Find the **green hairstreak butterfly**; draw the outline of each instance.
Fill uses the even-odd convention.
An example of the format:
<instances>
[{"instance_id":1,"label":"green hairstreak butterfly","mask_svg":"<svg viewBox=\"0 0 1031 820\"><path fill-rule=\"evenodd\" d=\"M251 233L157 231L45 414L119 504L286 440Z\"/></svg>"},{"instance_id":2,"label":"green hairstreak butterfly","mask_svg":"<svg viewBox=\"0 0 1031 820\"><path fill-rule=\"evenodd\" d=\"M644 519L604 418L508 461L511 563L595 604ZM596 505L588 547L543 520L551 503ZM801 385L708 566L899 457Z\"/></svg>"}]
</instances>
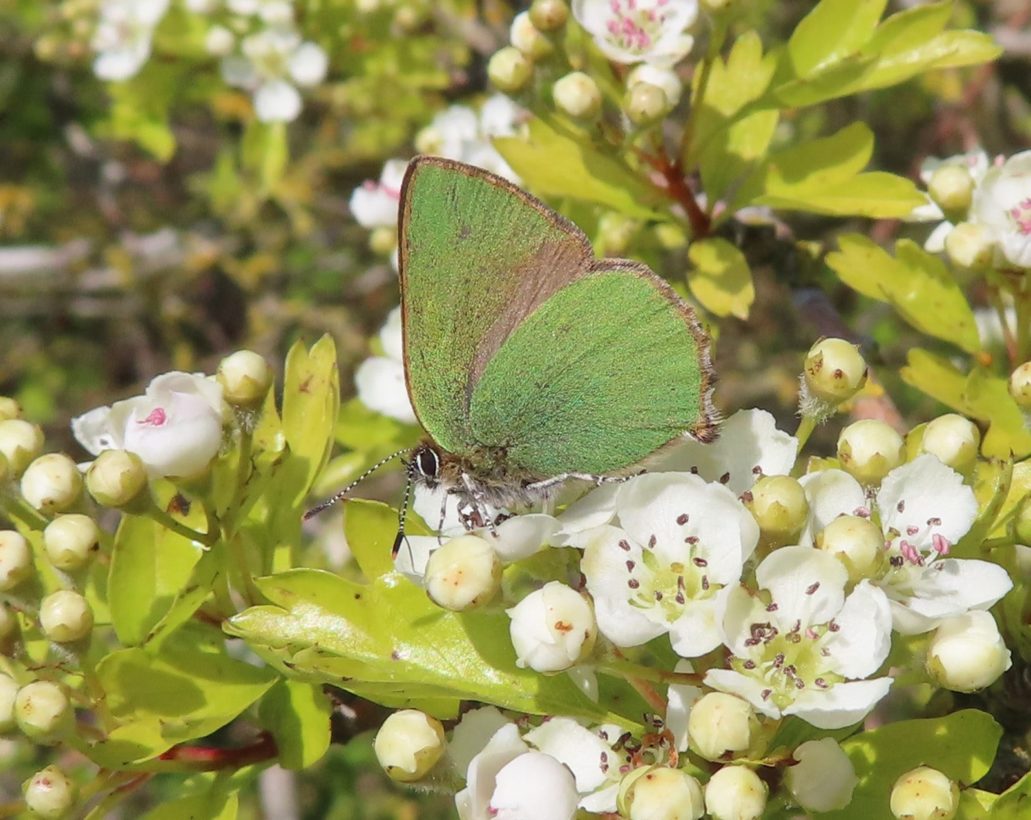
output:
<instances>
[{"instance_id":1,"label":"green hairstreak butterfly","mask_svg":"<svg viewBox=\"0 0 1031 820\"><path fill-rule=\"evenodd\" d=\"M428 437L407 455L409 482L455 494L470 526L483 524L483 510L535 502L568 479L609 480L632 474L646 457L686 434L706 443L716 437L709 341L693 312L666 283L643 264L621 259L596 259L585 233L561 215L500 176L451 160L423 155L410 162L400 191L399 258L406 381L411 404Z\"/></svg>"}]
</instances>

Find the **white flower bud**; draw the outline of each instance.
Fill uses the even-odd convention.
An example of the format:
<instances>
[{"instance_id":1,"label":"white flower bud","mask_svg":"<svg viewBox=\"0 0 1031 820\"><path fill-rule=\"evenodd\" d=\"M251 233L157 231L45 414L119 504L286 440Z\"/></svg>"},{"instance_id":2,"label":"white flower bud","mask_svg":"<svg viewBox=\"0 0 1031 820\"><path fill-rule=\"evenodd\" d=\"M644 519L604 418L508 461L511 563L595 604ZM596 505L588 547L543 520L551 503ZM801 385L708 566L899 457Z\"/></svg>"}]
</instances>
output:
<instances>
[{"instance_id":1,"label":"white flower bud","mask_svg":"<svg viewBox=\"0 0 1031 820\"><path fill-rule=\"evenodd\" d=\"M437 764L445 749L445 739L442 725L438 720L420 711L408 709L395 712L387 717L377 733L374 743L374 751L381 766L391 779L400 782L412 782L421 779Z\"/></svg>"},{"instance_id":2,"label":"white flower bud","mask_svg":"<svg viewBox=\"0 0 1031 820\"><path fill-rule=\"evenodd\" d=\"M921 451L932 454L939 458L943 463L961 473L967 473L975 466L981 439L980 431L974 423L960 415L952 413L941 416L928 423L924 429L920 447Z\"/></svg>"},{"instance_id":3,"label":"white flower bud","mask_svg":"<svg viewBox=\"0 0 1031 820\"><path fill-rule=\"evenodd\" d=\"M387 257L393 254L397 248L397 232L396 227L379 226L371 231L369 237L369 248L375 253L380 256Z\"/></svg>"},{"instance_id":4,"label":"white flower bud","mask_svg":"<svg viewBox=\"0 0 1031 820\"><path fill-rule=\"evenodd\" d=\"M858 782L853 765L838 743L833 738L824 738L819 740L803 742L795 750L792 757L798 762L785 770L785 782L795 801L804 809L815 812L827 812L844 808L851 802L853 792Z\"/></svg>"},{"instance_id":5,"label":"white flower bud","mask_svg":"<svg viewBox=\"0 0 1031 820\"><path fill-rule=\"evenodd\" d=\"M705 803L701 786L695 778L682 770L657 765L637 768L625 776L620 784L617 804L620 816L634 820L696 820L705 813Z\"/></svg>"},{"instance_id":6,"label":"white flower bud","mask_svg":"<svg viewBox=\"0 0 1031 820\"><path fill-rule=\"evenodd\" d=\"M864 419L851 424L842 431L838 439L837 454L843 468L864 485L877 485L885 475L904 461L904 442L900 435L886 423L878 420Z\"/></svg>"},{"instance_id":7,"label":"white flower bud","mask_svg":"<svg viewBox=\"0 0 1031 820\"><path fill-rule=\"evenodd\" d=\"M944 240L945 252L952 263L958 267L979 270L986 268L993 260L996 243L992 230L985 225L966 222L962 222L949 231Z\"/></svg>"},{"instance_id":8,"label":"white flower bud","mask_svg":"<svg viewBox=\"0 0 1031 820\"><path fill-rule=\"evenodd\" d=\"M63 690L58 684L48 681L36 681L23 686L18 692L15 699L15 718L19 727L26 736L40 743L47 743L55 740L62 734L72 728L73 710Z\"/></svg>"},{"instance_id":9,"label":"white flower bud","mask_svg":"<svg viewBox=\"0 0 1031 820\"><path fill-rule=\"evenodd\" d=\"M536 28L543 32L558 30L567 23L570 9L564 0L535 0L531 4L529 11L530 20Z\"/></svg>"},{"instance_id":10,"label":"white flower bud","mask_svg":"<svg viewBox=\"0 0 1031 820\"><path fill-rule=\"evenodd\" d=\"M231 53L235 45L236 40L234 34L228 29L219 25L213 25L208 31L205 37L205 48L207 52L213 56L222 57L226 56Z\"/></svg>"},{"instance_id":11,"label":"white flower bud","mask_svg":"<svg viewBox=\"0 0 1031 820\"><path fill-rule=\"evenodd\" d=\"M553 89L553 99L558 109L574 119L593 119L600 112L602 101L601 93L595 80L585 73L577 71L565 75L555 82Z\"/></svg>"},{"instance_id":12,"label":"white flower bud","mask_svg":"<svg viewBox=\"0 0 1031 820\"><path fill-rule=\"evenodd\" d=\"M21 492L26 501L34 508L46 513L63 512L73 505L80 498L83 483L81 474L75 462L66 455L59 453L50 453L38 457L27 467L21 478Z\"/></svg>"},{"instance_id":13,"label":"white flower bud","mask_svg":"<svg viewBox=\"0 0 1031 820\"><path fill-rule=\"evenodd\" d=\"M124 508L139 498L147 486L147 471L140 457L134 453L123 450L104 450L95 460L88 470L86 477L86 486L92 497L101 505L117 508Z\"/></svg>"},{"instance_id":14,"label":"white flower bud","mask_svg":"<svg viewBox=\"0 0 1031 820\"><path fill-rule=\"evenodd\" d=\"M955 817L959 807L959 791L958 784L936 769L926 766L922 766L905 773L895 782L890 797L890 808L893 815L900 820L950 820Z\"/></svg>"},{"instance_id":15,"label":"white flower bud","mask_svg":"<svg viewBox=\"0 0 1031 820\"><path fill-rule=\"evenodd\" d=\"M60 515L48 524L43 533L43 547L48 559L54 567L63 571L73 571L85 565L99 548L100 531L95 521L88 516L80 514Z\"/></svg>"},{"instance_id":16,"label":"white flower bud","mask_svg":"<svg viewBox=\"0 0 1031 820\"><path fill-rule=\"evenodd\" d=\"M548 37L535 27L528 12L522 12L514 17L510 30L510 39L511 45L532 59L539 60L549 56L554 50L554 45Z\"/></svg>"},{"instance_id":17,"label":"white flower bud","mask_svg":"<svg viewBox=\"0 0 1031 820\"><path fill-rule=\"evenodd\" d=\"M22 409L18 402L13 398L5 396L0 396L0 422L12 419L17 419L21 417Z\"/></svg>"},{"instance_id":18,"label":"white flower bud","mask_svg":"<svg viewBox=\"0 0 1031 820\"><path fill-rule=\"evenodd\" d=\"M58 767L51 765L37 772L23 784L23 793L26 806L34 817L38 817L44 820L59 820L67 815L75 807L76 791L74 784Z\"/></svg>"},{"instance_id":19,"label":"white flower bud","mask_svg":"<svg viewBox=\"0 0 1031 820\"><path fill-rule=\"evenodd\" d=\"M759 526L765 544L777 546L796 543L798 537L806 523L809 513L809 505L803 488L797 480L788 475L762 476L745 496L746 504Z\"/></svg>"},{"instance_id":20,"label":"white flower bud","mask_svg":"<svg viewBox=\"0 0 1031 820\"><path fill-rule=\"evenodd\" d=\"M659 88L664 92L668 106L671 108L679 102L683 88L683 84L676 72L671 69L657 66L647 63L640 63L627 76L626 85L628 89L639 83L646 83Z\"/></svg>"},{"instance_id":21,"label":"white flower bud","mask_svg":"<svg viewBox=\"0 0 1031 820\"><path fill-rule=\"evenodd\" d=\"M19 687L16 681L7 674L0 673L0 733L6 733L15 728L16 724L14 710L16 697Z\"/></svg>"},{"instance_id":22,"label":"white flower bud","mask_svg":"<svg viewBox=\"0 0 1031 820\"><path fill-rule=\"evenodd\" d=\"M698 700L691 708L688 719L689 748L705 759L715 761L729 754L748 751L761 728L753 707L741 698L721 692L710 692Z\"/></svg>"},{"instance_id":23,"label":"white flower bud","mask_svg":"<svg viewBox=\"0 0 1031 820\"><path fill-rule=\"evenodd\" d=\"M884 535L880 528L867 519L859 516L843 515L835 519L816 535L816 547L835 555L845 566L849 573L849 579L853 582L872 576L880 561L885 543Z\"/></svg>"},{"instance_id":24,"label":"white flower bud","mask_svg":"<svg viewBox=\"0 0 1031 820\"><path fill-rule=\"evenodd\" d=\"M585 596L558 581L553 581L528 595L507 613L511 619L510 634L517 656L517 665L545 673L563 671L587 657L593 649L597 635L597 627L592 604Z\"/></svg>"},{"instance_id":25,"label":"white flower bud","mask_svg":"<svg viewBox=\"0 0 1031 820\"><path fill-rule=\"evenodd\" d=\"M1009 390L1011 395L1022 409L1027 410L1031 410L1031 360L1020 365L1012 372L1009 382Z\"/></svg>"},{"instance_id":26,"label":"white flower bud","mask_svg":"<svg viewBox=\"0 0 1031 820\"><path fill-rule=\"evenodd\" d=\"M744 766L724 766L712 775L704 789L706 809L714 820L757 820L762 817L766 807L768 787L754 771Z\"/></svg>"},{"instance_id":27,"label":"white flower bud","mask_svg":"<svg viewBox=\"0 0 1031 820\"><path fill-rule=\"evenodd\" d=\"M1000 634L994 618L989 612L976 610L944 620L937 628L930 642L926 662L928 673L943 687L953 691L969 693L982 689L992 684L1012 665L1011 654Z\"/></svg>"},{"instance_id":28,"label":"white flower bud","mask_svg":"<svg viewBox=\"0 0 1031 820\"><path fill-rule=\"evenodd\" d=\"M227 402L234 405L248 407L259 405L265 397L272 383L273 373L265 359L255 352L248 350L240 350L226 357L220 362L217 373L217 378L223 389L223 396Z\"/></svg>"},{"instance_id":29,"label":"white flower bud","mask_svg":"<svg viewBox=\"0 0 1031 820\"><path fill-rule=\"evenodd\" d=\"M19 476L40 453L44 444L44 436L41 427L18 418L0 421L0 452L6 459L11 473L15 476Z\"/></svg>"},{"instance_id":30,"label":"white flower bud","mask_svg":"<svg viewBox=\"0 0 1031 820\"><path fill-rule=\"evenodd\" d=\"M638 82L628 88L624 96L623 107L628 117L634 124L643 126L656 122L666 115L672 107L663 89L650 83L644 82Z\"/></svg>"},{"instance_id":31,"label":"white flower bud","mask_svg":"<svg viewBox=\"0 0 1031 820\"><path fill-rule=\"evenodd\" d=\"M502 572L502 564L496 552L486 540L474 535L466 535L452 539L431 553L426 569L425 584L429 597L441 607L455 611L462 611L479 607L493 599L500 589Z\"/></svg>"},{"instance_id":32,"label":"white flower bud","mask_svg":"<svg viewBox=\"0 0 1031 820\"><path fill-rule=\"evenodd\" d=\"M79 640L87 636L92 629L94 621L93 613L89 604L81 594L73 590L63 589L46 596L41 602L39 617L42 628L47 637L58 643L65 643Z\"/></svg>"},{"instance_id":33,"label":"white flower bud","mask_svg":"<svg viewBox=\"0 0 1031 820\"><path fill-rule=\"evenodd\" d=\"M572 820L576 813L578 795L573 775L563 764L551 756L539 751L531 751L519 755L502 767L496 775L494 790L490 800L488 816L500 820L522 820L527 817L536 820Z\"/></svg>"},{"instance_id":34,"label":"white flower bud","mask_svg":"<svg viewBox=\"0 0 1031 820\"><path fill-rule=\"evenodd\" d=\"M867 365L857 346L843 339L837 338L826 338L816 343L810 350L804 362L804 378L809 391L814 398L835 406L852 397L865 383L867 376Z\"/></svg>"},{"instance_id":35,"label":"white flower bud","mask_svg":"<svg viewBox=\"0 0 1031 820\"><path fill-rule=\"evenodd\" d=\"M932 174L928 184L928 192L933 200L943 211L955 213L964 212L970 207L975 186L975 182L969 171L961 165L953 163L947 163L939 166Z\"/></svg>"},{"instance_id":36,"label":"white flower bud","mask_svg":"<svg viewBox=\"0 0 1031 820\"><path fill-rule=\"evenodd\" d=\"M5 592L12 589L32 574L34 569L31 549L27 540L19 532L12 530L0 530L0 591Z\"/></svg>"},{"instance_id":37,"label":"white flower bud","mask_svg":"<svg viewBox=\"0 0 1031 820\"><path fill-rule=\"evenodd\" d=\"M494 53L488 63L487 71L490 82L501 91L508 93L514 93L525 87L532 77L534 67L531 59L518 49L512 46L507 46Z\"/></svg>"}]
</instances>

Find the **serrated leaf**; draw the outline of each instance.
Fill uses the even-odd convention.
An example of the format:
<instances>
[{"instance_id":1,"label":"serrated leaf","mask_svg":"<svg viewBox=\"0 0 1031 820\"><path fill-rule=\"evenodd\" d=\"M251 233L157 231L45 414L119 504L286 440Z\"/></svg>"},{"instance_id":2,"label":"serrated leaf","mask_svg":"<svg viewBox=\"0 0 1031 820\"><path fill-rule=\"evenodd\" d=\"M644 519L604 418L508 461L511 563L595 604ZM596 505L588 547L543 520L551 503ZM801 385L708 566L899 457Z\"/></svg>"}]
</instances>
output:
<instances>
[{"instance_id":1,"label":"serrated leaf","mask_svg":"<svg viewBox=\"0 0 1031 820\"><path fill-rule=\"evenodd\" d=\"M423 591L394 572L362 586L321 570L298 569L258 580L261 591L275 605L250 608L229 620L225 630L244 639L260 655L287 672L314 681L327 681L367 698L396 708L417 701L432 704L440 717L453 717L461 700L471 699L533 714L563 714L599 722L611 721L634 726L644 705L628 690L617 703L594 703L565 675L545 676L517 667L508 632L508 617L501 611L449 612L432 603Z\"/></svg>"},{"instance_id":2,"label":"serrated leaf","mask_svg":"<svg viewBox=\"0 0 1031 820\"><path fill-rule=\"evenodd\" d=\"M521 178L524 185L538 195L548 197L567 198L604 205L632 217L644 219L665 219L661 195L655 188L615 158L578 138L560 132L537 118L530 121L528 137L497 137L493 142L498 151Z\"/></svg>"},{"instance_id":3,"label":"serrated leaf","mask_svg":"<svg viewBox=\"0 0 1031 820\"><path fill-rule=\"evenodd\" d=\"M806 77L828 64L837 62L859 51L872 37L886 5L886 0L867 0L858 3L853 0L822 0L796 27L788 43L787 56L796 77Z\"/></svg>"},{"instance_id":4,"label":"serrated leaf","mask_svg":"<svg viewBox=\"0 0 1031 820\"><path fill-rule=\"evenodd\" d=\"M263 698L259 707L259 717L275 738L279 764L288 769L300 770L312 765L322 758L330 745L330 722L332 707L321 687L295 680L280 680Z\"/></svg>"},{"instance_id":5,"label":"serrated leaf","mask_svg":"<svg viewBox=\"0 0 1031 820\"><path fill-rule=\"evenodd\" d=\"M1006 532L1009 523L1018 510L1021 503L1026 499L1031 498L1031 460L1025 460L1014 465L1006 496L998 510L995 522L989 536L994 538L1003 536Z\"/></svg>"},{"instance_id":6,"label":"serrated leaf","mask_svg":"<svg viewBox=\"0 0 1031 820\"><path fill-rule=\"evenodd\" d=\"M995 801L989 804L991 811L989 816L994 820L1022 820L1027 817L1031 811L1031 771L1022 777L1000 795L989 795L981 799L987 802L991 797Z\"/></svg>"},{"instance_id":7,"label":"serrated leaf","mask_svg":"<svg viewBox=\"0 0 1031 820\"><path fill-rule=\"evenodd\" d=\"M847 285L869 297L890 303L909 324L926 334L951 342L971 354L980 350L980 339L972 311L962 291L943 262L908 240L899 240L894 258L868 238L857 234L850 234L838 238L839 250L828 254L826 262Z\"/></svg>"},{"instance_id":8,"label":"serrated leaf","mask_svg":"<svg viewBox=\"0 0 1031 820\"><path fill-rule=\"evenodd\" d=\"M718 138L709 141L701 154L698 167L702 178L703 188L709 201L713 203L724 198L738 180L750 172L756 164L763 160L776 130L780 114L775 109L755 113L736 120L720 133Z\"/></svg>"},{"instance_id":9,"label":"serrated leaf","mask_svg":"<svg viewBox=\"0 0 1031 820\"><path fill-rule=\"evenodd\" d=\"M755 292L750 269L744 255L736 246L721 237L692 242L688 251L688 257L694 267L688 274L688 282L692 295L709 311L719 316L732 315L740 319L746 319L755 296Z\"/></svg>"}]
</instances>

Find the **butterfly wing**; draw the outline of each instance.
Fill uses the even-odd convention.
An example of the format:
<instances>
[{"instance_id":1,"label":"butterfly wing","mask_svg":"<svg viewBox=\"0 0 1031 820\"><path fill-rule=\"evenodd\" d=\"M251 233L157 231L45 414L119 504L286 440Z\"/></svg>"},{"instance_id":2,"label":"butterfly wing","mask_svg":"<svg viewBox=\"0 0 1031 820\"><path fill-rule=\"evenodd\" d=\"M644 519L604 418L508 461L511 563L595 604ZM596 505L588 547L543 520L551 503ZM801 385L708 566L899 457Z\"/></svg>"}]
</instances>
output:
<instances>
[{"instance_id":1,"label":"butterfly wing","mask_svg":"<svg viewBox=\"0 0 1031 820\"><path fill-rule=\"evenodd\" d=\"M570 472L605 474L627 468L687 431L703 441L715 436L715 415L710 399L713 382L707 339L690 308L664 282L643 265L619 260L595 261L587 275L565 285L536 308L507 339L487 365L473 392L470 420L473 435L481 446L503 448L508 468L540 477Z\"/></svg>"},{"instance_id":2,"label":"butterfly wing","mask_svg":"<svg viewBox=\"0 0 1031 820\"><path fill-rule=\"evenodd\" d=\"M410 400L422 425L435 441L448 452L462 454L477 443L470 424L470 400L488 364L525 319L558 290L588 273L594 256L586 238L576 226L507 181L480 169L438 157L418 157L410 163L402 186L399 228L399 263L402 297L405 369Z\"/></svg>"}]
</instances>

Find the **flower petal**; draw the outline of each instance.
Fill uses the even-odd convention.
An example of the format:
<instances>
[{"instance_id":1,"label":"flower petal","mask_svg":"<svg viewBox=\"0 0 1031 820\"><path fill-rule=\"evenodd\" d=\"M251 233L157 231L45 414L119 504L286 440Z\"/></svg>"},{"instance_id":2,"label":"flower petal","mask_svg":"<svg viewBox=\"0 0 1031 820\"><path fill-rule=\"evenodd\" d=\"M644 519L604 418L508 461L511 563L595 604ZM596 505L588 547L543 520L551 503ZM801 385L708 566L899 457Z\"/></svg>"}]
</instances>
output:
<instances>
[{"instance_id":1,"label":"flower petal","mask_svg":"<svg viewBox=\"0 0 1031 820\"><path fill-rule=\"evenodd\" d=\"M785 715L796 715L819 729L840 729L862 720L887 693L892 683L891 678L883 677L871 680L853 681L838 683L825 690L819 690L811 687L797 695L792 704L783 710Z\"/></svg>"},{"instance_id":2,"label":"flower petal","mask_svg":"<svg viewBox=\"0 0 1031 820\"><path fill-rule=\"evenodd\" d=\"M827 553L805 546L790 546L775 550L756 568L756 579L760 587L768 589L777 608L771 615L780 628L789 630L799 626L803 629L810 625L826 623L838 613L844 602L844 587L848 579L847 570L837 558Z\"/></svg>"},{"instance_id":3,"label":"flower petal","mask_svg":"<svg viewBox=\"0 0 1031 820\"><path fill-rule=\"evenodd\" d=\"M977 516L978 505L972 489L963 482L962 476L944 464L934 455L924 454L890 472L883 480L876 499L885 531L893 530L900 535L891 540L896 547L900 540L906 540L920 551L931 549L933 537L937 534L953 545L968 532Z\"/></svg>"},{"instance_id":4,"label":"flower petal","mask_svg":"<svg viewBox=\"0 0 1031 820\"><path fill-rule=\"evenodd\" d=\"M835 671L844 677L853 679L864 678L876 672L887 656L891 646L892 618L888 598L881 590L863 579L846 599L843 607L833 618L839 630L832 634L824 645L835 666Z\"/></svg>"},{"instance_id":5,"label":"flower petal","mask_svg":"<svg viewBox=\"0 0 1031 820\"><path fill-rule=\"evenodd\" d=\"M832 521L842 515L855 515L858 510L864 510L868 503L862 486L850 475L843 470L830 469L808 474L800 478L799 482L803 486L810 509L809 518L799 539L799 543L811 546L815 543L815 537Z\"/></svg>"},{"instance_id":6,"label":"flower petal","mask_svg":"<svg viewBox=\"0 0 1031 820\"><path fill-rule=\"evenodd\" d=\"M735 671L727 669L711 669L705 674L704 683L711 688L730 694L736 695L751 704L759 712L773 719L781 717L781 711L772 700L764 696L769 691L765 684L755 678L743 675Z\"/></svg>"}]
</instances>

